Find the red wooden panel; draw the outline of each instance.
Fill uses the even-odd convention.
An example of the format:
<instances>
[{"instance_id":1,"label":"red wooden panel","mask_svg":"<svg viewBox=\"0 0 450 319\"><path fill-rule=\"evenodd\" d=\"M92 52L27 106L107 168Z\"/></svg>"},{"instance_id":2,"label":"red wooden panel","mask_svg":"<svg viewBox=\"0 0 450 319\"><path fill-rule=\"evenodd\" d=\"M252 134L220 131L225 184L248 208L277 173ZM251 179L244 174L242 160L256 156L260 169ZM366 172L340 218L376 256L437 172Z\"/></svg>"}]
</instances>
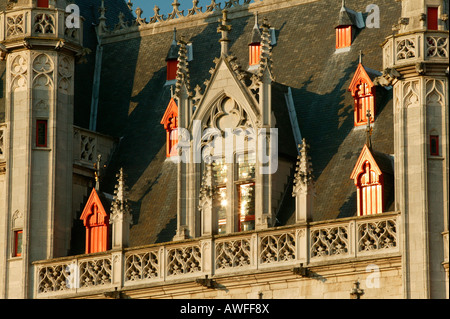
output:
<instances>
[{"instance_id":1,"label":"red wooden panel","mask_svg":"<svg viewBox=\"0 0 450 319\"><path fill-rule=\"evenodd\" d=\"M351 46L352 36L352 27L350 26L343 26L341 27L337 27L336 30L336 49L347 47Z\"/></svg>"},{"instance_id":2,"label":"red wooden panel","mask_svg":"<svg viewBox=\"0 0 450 319\"><path fill-rule=\"evenodd\" d=\"M257 44L251 44L249 47L249 65L255 65L259 64L260 60L261 49L261 45Z\"/></svg>"},{"instance_id":3,"label":"red wooden panel","mask_svg":"<svg viewBox=\"0 0 450 319\"><path fill-rule=\"evenodd\" d=\"M170 60L168 61L167 62L167 81L174 80L176 79L176 75L177 71L178 61L176 60Z\"/></svg>"},{"instance_id":4,"label":"red wooden panel","mask_svg":"<svg viewBox=\"0 0 450 319\"><path fill-rule=\"evenodd\" d=\"M427 26L428 30L438 30L438 8L436 7L428 7L427 12Z\"/></svg>"},{"instance_id":5,"label":"red wooden panel","mask_svg":"<svg viewBox=\"0 0 450 319\"><path fill-rule=\"evenodd\" d=\"M37 3L37 7L43 7L48 8L49 4L49 0L38 0Z\"/></svg>"}]
</instances>

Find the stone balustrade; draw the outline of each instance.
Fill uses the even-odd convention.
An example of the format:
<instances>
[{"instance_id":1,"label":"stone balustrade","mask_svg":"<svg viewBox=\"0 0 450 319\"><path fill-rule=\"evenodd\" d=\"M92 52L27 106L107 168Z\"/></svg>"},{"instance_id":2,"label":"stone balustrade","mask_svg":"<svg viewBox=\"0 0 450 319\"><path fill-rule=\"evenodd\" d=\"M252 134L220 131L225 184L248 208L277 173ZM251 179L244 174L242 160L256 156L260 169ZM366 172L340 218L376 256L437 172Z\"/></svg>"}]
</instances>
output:
<instances>
[{"instance_id":1,"label":"stone balustrade","mask_svg":"<svg viewBox=\"0 0 450 319\"><path fill-rule=\"evenodd\" d=\"M399 255L399 232L398 228L400 215L396 213L385 213L377 215L348 218L327 222L320 222L280 227L259 231L254 231L194 239L115 251L70 257L34 262L34 298L61 298L100 293L117 288L129 288L194 280L217 275L223 276L250 273L257 271L269 271L278 267L294 268L301 264L305 267L349 261L354 262L361 258L365 259Z\"/></svg>"},{"instance_id":2,"label":"stone balustrade","mask_svg":"<svg viewBox=\"0 0 450 319\"><path fill-rule=\"evenodd\" d=\"M384 58L383 63L383 69L397 67L404 65L426 61L439 62L441 59L443 63L448 63L449 53L449 43L448 39L449 35L448 31L426 31L422 32L409 34L395 35L388 37L383 46L383 54Z\"/></svg>"},{"instance_id":3,"label":"stone balustrade","mask_svg":"<svg viewBox=\"0 0 450 319\"><path fill-rule=\"evenodd\" d=\"M0 13L0 41L6 41L11 44L17 40L40 37L48 39L61 39L80 46L83 42L82 36L83 32L82 25L80 21L80 28L68 28L66 24L66 18L70 14L61 9L44 8L35 9L15 9Z\"/></svg>"},{"instance_id":4,"label":"stone balustrade","mask_svg":"<svg viewBox=\"0 0 450 319\"><path fill-rule=\"evenodd\" d=\"M76 126L74 126L74 132L73 136L74 150L73 154L74 154L73 160L75 164L89 168L93 168L93 164L97 162L97 157L100 153L102 156L102 162L105 163L112 152L116 144L116 142L114 138Z\"/></svg>"}]
</instances>

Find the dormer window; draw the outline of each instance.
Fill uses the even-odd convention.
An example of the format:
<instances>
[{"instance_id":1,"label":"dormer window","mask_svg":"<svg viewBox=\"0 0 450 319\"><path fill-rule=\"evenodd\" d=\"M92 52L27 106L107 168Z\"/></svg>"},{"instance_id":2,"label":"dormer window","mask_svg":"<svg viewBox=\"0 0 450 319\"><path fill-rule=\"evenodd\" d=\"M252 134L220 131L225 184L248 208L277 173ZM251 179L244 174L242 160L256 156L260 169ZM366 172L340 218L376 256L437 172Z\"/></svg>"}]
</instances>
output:
<instances>
[{"instance_id":1,"label":"dormer window","mask_svg":"<svg viewBox=\"0 0 450 319\"><path fill-rule=\"evenodd\" d=\"M352 26L340 26L336 27L336 49L347 48L345 47L350 47L352 42L352 33L353 31Z\"/></svg>"},{"instance_id":2,"label":"dormer window","mask_svg":"<svg viewBox=\"0 0 450 319\"><path fill-rule=\"evenodd\" d=\"M354 180L355 185L357 189L357 215L360 216L370 215L382 213L383 209L383 174L376 162L370 150L365 144L359 158L350 178Z\"/></svg>"},{"instance_id":3,"label":"dormer window","mask_svg":"<svg viewBox=\"0 0 450 319\"><path fill-rule=\"evenodd\" d=\"M349 50L352 44L356 29L361 29L365 27L365 24L363 16L361 12L356 12L350 9L345 6L345 0L343 0L339 14L338 22L336 28L336 52L345 52Z\"/></svg>"},{"instance_id":4,"label":"dormer window","mask_svg":"<svg viewBox=\"0 0 450 319\"><path fill-rule=\"evenodd\" d=\"M255 15L255 23L252 30L251 37L249 45L249 67L255 66L259 65L260 61L261 51L261 34L260 29L258 23L258 16L256 12Z\"/></svg>"},{"instance_id":5,"label":"dormer window","mask_svg":"<svg viewBox=\"0 0 450 319\"><path fill-rule=\"evenodd\" d=\"M86 244L85 253L87 254L106 251L108 250L109 226L109 217L99 196L99 195L94 187L80 218L83 222L86 229Z\"/></svg>"},{"instance_id":6,"label":"dormer window","mask_svg":"<svg viewBox=\"0 0 450 319\"><path fill-rule=\"evenodd\" d=\"M370 121L373 122L375 117L375 88L366 68L360 63L357 69L350 85L349 90L351 92L354 99L354 125L359 126L367 124L367 114L369 110L372 116Z\"/></svg>"},{"instance_id":7,"label":"dormer window","mask_svg":"<svg viewBox=\"0 0 450 319\"><path fill-rule=\"evenodd\" d=\"M173 40L166 57L166 80L167 80L166 84L168 83L172 83L175 81L177 72L178 64L178 53L179 47L176 40L176 28L174 28L173 35Z\"/></svg>"},{"instance_id":8,"label":"dormer window","mask_svg":"<svg viewBox=\"0 0 450 319\"><path fill-rule=\"evenodd\" d=\"M48 8L49 6L49 0L37 0L37 7L42 8Z\"/></svg>"},{"instance_id":9,"label":"dormer window","mask_svg":"<svg viewBox=\"0 0 450 319\"><path fill-rule=\"evenodd\" d=\"M174 155L177 155L176 146L178 142L178 135L177 131L178 127L178 108L175 101L172 97L162 119L160 124L163 124L166 131L166 157L170 157Z\"/></svg>"}]
</instances>

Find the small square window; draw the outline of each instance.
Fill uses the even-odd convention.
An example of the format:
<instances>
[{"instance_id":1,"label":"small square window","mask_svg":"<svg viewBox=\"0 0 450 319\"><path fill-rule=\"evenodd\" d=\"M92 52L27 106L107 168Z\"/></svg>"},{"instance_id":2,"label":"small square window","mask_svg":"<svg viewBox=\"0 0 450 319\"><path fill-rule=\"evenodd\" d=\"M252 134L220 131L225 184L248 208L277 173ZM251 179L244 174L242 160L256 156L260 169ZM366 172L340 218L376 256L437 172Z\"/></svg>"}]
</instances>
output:
<instances>
[{"instance_id":1,"label":"small square window","mask_svg":"<svg viewBox=\"0 0 450 319\"><path fill-rule=\"evenodd\" d=\"M22 255L22 245L23 231L21 230L17 230L15 231L14 232L14 246L13 257L18 257Z\"/></svg>"},{"instance_id":2,"label":"small square window","mask_svg":"<svg viewBox=\"0 0 450 319\"><path fill-rule=\"evenodd\" d=\"M439 156L439 136L437 135L431 135L430 138L430 155L435 156Z\"/></svg>"},{"instance_id":3,"label":"small square window","mask_svg":"<svg viewBox=\"0 0 450 319\"><path fill-rule=\"evenodd\" d=\"M37 120L36 123L36 146L39 147L47 147L47 120Z\"/></svg>"}]
</instances>

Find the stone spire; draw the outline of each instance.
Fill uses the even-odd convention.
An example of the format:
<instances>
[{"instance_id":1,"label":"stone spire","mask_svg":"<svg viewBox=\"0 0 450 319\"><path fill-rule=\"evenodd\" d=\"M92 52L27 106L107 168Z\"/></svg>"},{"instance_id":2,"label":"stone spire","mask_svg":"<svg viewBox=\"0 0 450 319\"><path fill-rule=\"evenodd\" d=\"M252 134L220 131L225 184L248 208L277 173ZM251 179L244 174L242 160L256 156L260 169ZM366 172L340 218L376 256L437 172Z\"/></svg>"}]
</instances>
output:
<instances>
[{"instance_id":1,"label":"stone spire","mask_svg":"<svg viewBox=\"0 0 450 319\"><path fill-rule=\"evenodd\" d=\"M314 184L313 179L313 171L311 162L308 154L309 146L304 138L302 140L302 144L299 144L299 153L297 163L296 171L294 178L293 197L296 197L296 223L305 222L311 220L313 207Z\"/></svg>"},{"instance_id":2,"label":"stone spire","mask_svg":"<svg viewBox=\"0 0 450 319\"><path fill-rule=\"evenodd\" d=\"M123 171L123 168L120 168L119 173L115 176L118 178L114 193L115 193L114 199L112 203L110 223L113 225L112 230L112 249L119 249L127 247L129 244L129 230L132 223L131 209L129 208L128 199L127 200L128 195L127 188L125 184L125 179Z\"/></svg>"},{"instance_id":3,"label":"stone spire","mask_svg":"<svg viewBox=\"0 0 450 319\"><path fill-rule=\"evenodd\" d=\"M179 49L178 52L178 65L176 78L175 91L175 95L178 97L182 89L185 84L188 95L190 94L190 77L187 58L187 43L182 36L178 42Z\"/></svg>"},{"instance_id":4,"label":"stone spire","mask_svg":"<svg viewBox=\"0 0 450 319\"><path fill-rule=\"evenodd\" d=\"M232 29L231 25L226 24L229 20L227 18L228 11L224 9L223 11L222 9L222 18L218 20L220 24L217 30L218 33L221 33L221 38L219 41L221 44L221 55L226 57L229 53L229 43L230 41L228 37L228 34Z\"/></svg>"},{"instance_id":5,"label":"stone spire","mask_svg":"<svg viewBox=\"0 0 450 319\"><path fill-rule=\"evenodd\" d=\"M271 73L272 59L272 51L271 53L272 48L270 40L271 36L270 35L270 25L265 17L262 27L263 31L261 37L261 56L258 71L255 73L259 80L261 80L266 70L268 70L272 79L272 71Z\"/></svg>"}]
</instances>

